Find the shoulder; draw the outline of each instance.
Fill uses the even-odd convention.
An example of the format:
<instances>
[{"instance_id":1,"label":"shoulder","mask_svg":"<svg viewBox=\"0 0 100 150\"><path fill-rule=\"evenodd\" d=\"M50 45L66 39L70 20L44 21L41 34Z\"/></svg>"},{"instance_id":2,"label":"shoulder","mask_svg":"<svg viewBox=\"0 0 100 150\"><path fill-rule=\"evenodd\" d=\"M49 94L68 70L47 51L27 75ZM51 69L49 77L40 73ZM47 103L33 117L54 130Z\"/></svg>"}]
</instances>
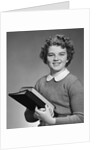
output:
<instances>
[{"instance_id":1,"label":"shoulder","mask_svg":"<svg viewBox=\"0 0 100 150\"><path fill-rule=\"evenodd\" d=\"M39 81L36 82L36 84L40 84L46 81L46 76L47 75L43 76L37 80Z\"/></svg>"},{"instance_id":2,"label":"shoulder","mask_svg":"<svg viewBox=\"0 0 100 150\"><path fill-rule=\"evenodd\" d=\"M70 83L71 84L78 80L78 78L74 75L70 73L65 77L66 82Z\"/></svg>"},{"instance_id":3,"label":"shoulder","mask_svg":"<svg viewBox=\"0 0 100 150\"><path fill-rule=\"evenodd\" d=\"M77 87L82 88L82 84L81 83L77 77L78 76L72 75L74 74L69 73L69 75L65 77L64 81L65 87L70 88L72 87L77 88Z\"/></svg>"},{"instance_id":4,"label":"shoulder","mask_svg":"<svg viewBox=\"0 0 100 150\"><path fill-rule=\"evenodd\" d=\"M39 79L38 80L35 85L35 89L39 91L40 87L44 85L46 80L46 75L44 76Z\"/></svg>"}]
</instances>

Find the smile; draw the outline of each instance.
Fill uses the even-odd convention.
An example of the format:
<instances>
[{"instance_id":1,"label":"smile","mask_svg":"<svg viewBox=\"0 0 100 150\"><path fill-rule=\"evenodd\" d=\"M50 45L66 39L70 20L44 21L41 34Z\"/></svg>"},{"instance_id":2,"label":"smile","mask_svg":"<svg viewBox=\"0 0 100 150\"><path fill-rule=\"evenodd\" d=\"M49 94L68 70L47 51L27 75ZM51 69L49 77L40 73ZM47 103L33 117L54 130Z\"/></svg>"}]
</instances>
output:
<instances>
[{"instance_id":1,"label":"smile","mask_svg":"<svg viewBox=\"0 0 100 150\"><path fill-rule=\"evenodd\" d=\"M54 62L53 65L56 66L57 66L61 64L61 62Z\"/></svg>"}]
</instances>

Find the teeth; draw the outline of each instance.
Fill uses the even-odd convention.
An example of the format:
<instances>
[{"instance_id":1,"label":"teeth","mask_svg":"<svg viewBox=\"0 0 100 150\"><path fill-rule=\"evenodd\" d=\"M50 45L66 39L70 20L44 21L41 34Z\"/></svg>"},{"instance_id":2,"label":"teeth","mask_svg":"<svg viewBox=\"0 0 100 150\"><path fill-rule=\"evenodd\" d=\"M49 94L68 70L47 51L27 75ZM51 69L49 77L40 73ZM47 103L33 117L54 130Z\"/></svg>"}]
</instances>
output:
<instances>
[{"instance_id":1,"label":"teeth","mask_svg":"<svg viewBox=\"0 0 100 150\"><path fill-rule=\"evenodd\" d=\"M52 63L55 64L60 64L60 62L55 62L57 63Z\"/></svg>"},{"instance_id":2,"label":"teeth","mask_svg":"<svg viewBox=\"0 0 100 150\"><path fill-rule=\"evenodd\" d=\"M60 65L60 63L53 63L53 65Z\"/></svg>"}]
</instances>

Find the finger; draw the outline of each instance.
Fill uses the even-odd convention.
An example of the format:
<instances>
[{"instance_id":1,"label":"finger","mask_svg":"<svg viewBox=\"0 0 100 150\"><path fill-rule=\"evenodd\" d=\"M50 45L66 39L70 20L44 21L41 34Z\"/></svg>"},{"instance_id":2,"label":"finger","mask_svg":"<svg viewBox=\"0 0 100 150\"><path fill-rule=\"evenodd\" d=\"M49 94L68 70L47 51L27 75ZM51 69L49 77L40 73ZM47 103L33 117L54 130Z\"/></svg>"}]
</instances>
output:
<instances>
[{"instance_id":1,"label":"finger","mask_svg":"<svg viewBox=\"0 0 100 150\"><path fill-rule=\"evenodd\" d=\"M49 110L49 106L47 105L45 105L45 110L49 111L47 110Z\"/></svg>"},{"instance_id":2,"label":"finger","mask_svg":"<svg viewBox=\"0 0 100 150\"><path fill-rule=\"evenodd\" d=\"M38 116L41 115L39 113L35 112L34 114Z\"/></svg>"},{"instance_id":3,"label":"finger","mask_svg":"<svg viewBox=\"0 0 100 150\"><path fill-rule=\"evenodd\" d=\"M35 112L39 112L39 110L37 106L35 109Z\"/></svg>"},{"instance_id":4,"label":"finger","mask_svg":"<svg viewBox=\"0 0 100 150\"><path fill-rule=\"evenodd\" d=\"M39 119L40 119L40 114L39 114L35 112L34 116Z\"/></svg>"},{"instance_id":5,"label":"finger","mask_svg":"<svg viewBox=\"0 0 100 150\"><path fill-rule=\"evenodd\" d=\"M36 107L35 112L38 113L40 115L44 113L46 111L41 110L37 108Z\"/></svg>"},{"instance_id":6,"label":"finger","mask_svg":"<svg viewBox=\"0 0 100 150\"><path fill-rule=\"evenodd\" d=\"M35 113L37 114L41 113L40 112L36 106L35 111Z\"/></svg>"},{"instance_id":7,"label":"finger","mask_svg":"<svg viewBox=\"0 0 100 150\"><path fill-rule=\"evenodd\" d=\"M46 106L46 110L49 110L50 113L52 113L52 109L47 105Z\"/></svg>"},{"instance_id":8,"label":"finger","mask_svg":"<svg viewBox=\"0 0 100 150\"><path fill-rule=\"evenodd\" d=\"M46 107L49 105L45 104L45 108Z\"/></svg>"},{"instance_id":9,"label":"finger","mask_svg":"<svg viewBox=\"0 0 100 150\"><path fill-rule=\"evenodd\" d=\"M47 109L43 108L40 108L41 111L45 111Z\"/></svg>"}]
</instances>

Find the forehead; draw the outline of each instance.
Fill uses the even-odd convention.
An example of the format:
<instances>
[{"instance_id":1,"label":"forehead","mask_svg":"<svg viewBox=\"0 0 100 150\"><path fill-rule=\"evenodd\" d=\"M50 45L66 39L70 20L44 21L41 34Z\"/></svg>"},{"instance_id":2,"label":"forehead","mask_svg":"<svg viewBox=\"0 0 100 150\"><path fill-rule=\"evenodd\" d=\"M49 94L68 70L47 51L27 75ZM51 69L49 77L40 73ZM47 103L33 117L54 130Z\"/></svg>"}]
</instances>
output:
<instances>
[{"instance_id":1,"label":"forehead","mask_svg":"<svg viewBox=\"0 0 100 150\"><path fill-rule=\"evenodd\" d=\"M60 46L53 45L49 47L48 52L48 53L52 53L50 52L55 53L66 52L66 48L63 48Z\"/></svg>"}]
</instances>

